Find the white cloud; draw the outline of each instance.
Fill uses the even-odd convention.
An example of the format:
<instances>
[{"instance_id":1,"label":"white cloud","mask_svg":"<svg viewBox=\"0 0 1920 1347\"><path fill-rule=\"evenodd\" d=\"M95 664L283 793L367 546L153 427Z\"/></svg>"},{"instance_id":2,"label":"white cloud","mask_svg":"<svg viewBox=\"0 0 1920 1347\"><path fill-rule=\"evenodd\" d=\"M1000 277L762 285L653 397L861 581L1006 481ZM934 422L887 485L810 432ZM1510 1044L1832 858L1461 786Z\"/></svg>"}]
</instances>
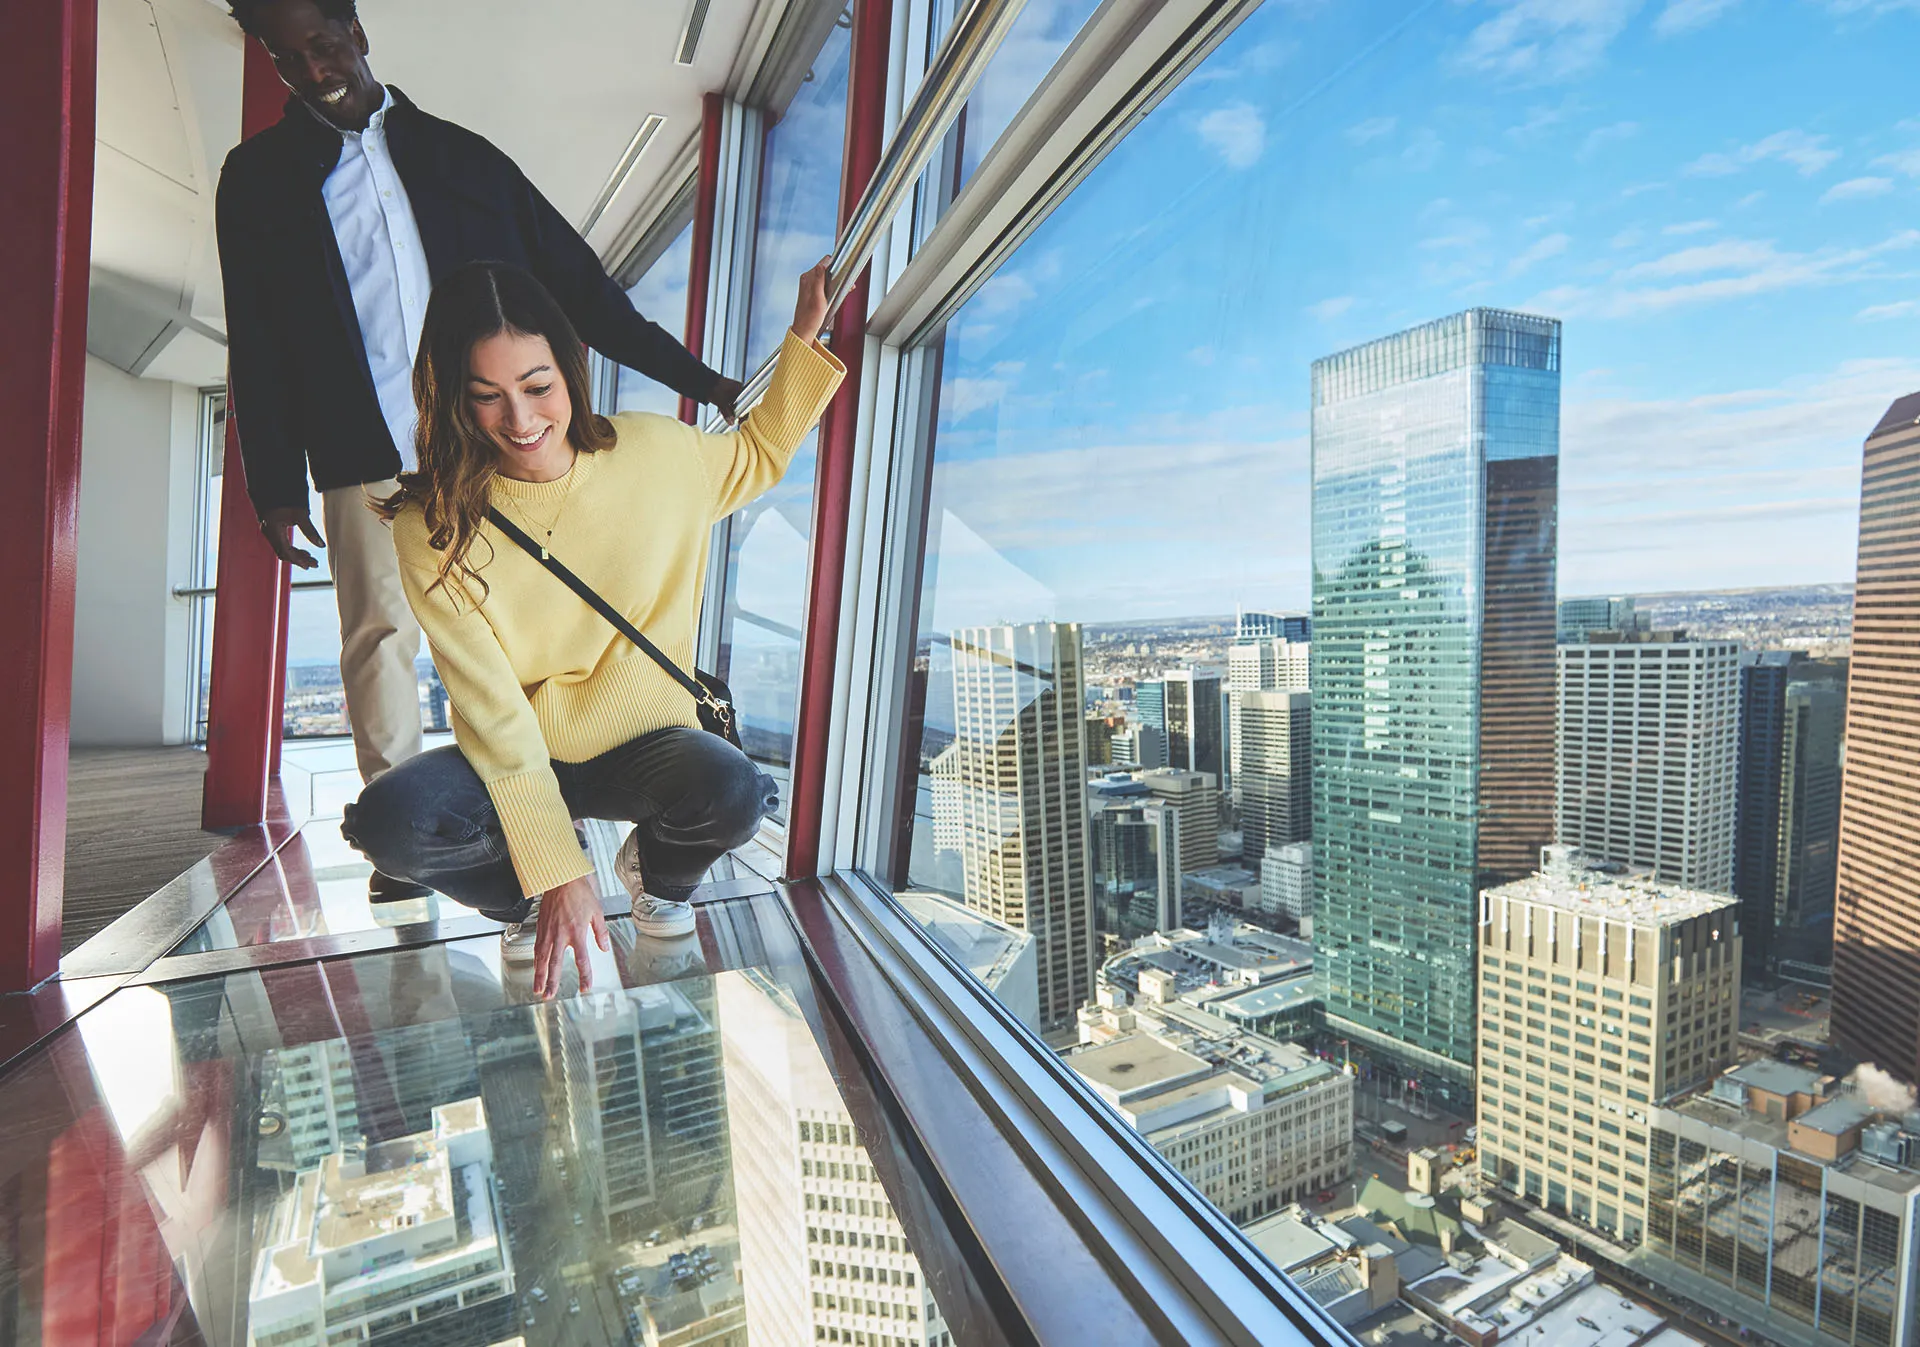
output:
<instances>
[{"instance_id":1,"label":"white cloud","mask_svg":"<svg viewBox=\"0 0 1920 1347\"><path fill-rule=\"evenodd\" d=\"M1880 262L1884 255L1920 246L1920 230L1904 230L1871 245L1800 253L1779 251L1771 242L1733 239L1684 249L1616 271L1604 284L1589 286L1561 285L1535 297L1522 307L1563 317L1585 316L1624 317L1697 303L1743 298L1788 289L1886 278Z\"/></svg>"},{"instance_id":2,"label":"white cloud","mask_svg":"<svg viewBox=\"0 0 1920 1347\"><path fill-rule=\"evenodd\" d=\"M1882 177L1865 176L1851 179L1836 184L1825 192L1819 200L1823 202L1871 198L1883 195L1892 189L1892 180Z\"/></svg>"},{"instance_id":3,"label":"white cloud","mask_svg":"<svg viewBox=\"0 0 1920 1347\"><path fill-rule=\"evenodd\" d=\"M1683 171L1691 176L1724 176L1739 172L1745 166L1776 159L1793 167L1806 177L1822 170L1840 156L1840 152L1826 147L1827 137L1807 133L1798 129L1789 129L1778 132L1729 153L1716 152L1705 154L1688 165Z\"/></svg>"},{"instance_id":4,"label":"white cloud","mask_svg":"<svg viewBox=\"0 0 1920 1347\"><path fill-rule=\"evenodd\" d=\"M1920 176L1920 149L1911 149L1881 156L1873 161L1873 166L1888 168L1905 176Z\"/></svg>"},{"instance_id":5,"label":"white cloud","mask_svg":"<svg viewBox=\"0 0 1920 1347\"><path fill-rule=\"evenodd\" d=\"M1518 275L1539 262L1563 253L1571 240L1566 233L1554 233L1540 239L1512 259L1508 267L1508 276Z\"/></svg>"},{"instance_id":6,"label":"white cloud","mask_svg":"<svg viewBox=\"0 0 1920 1347\"><path fill-rule=\"evenodd\" d=\"M1908 315L1920 309L1920 301L1907 300L1869 306L1856 313L1856 319L1864 321L1878 321L1891 319Z\"/></svg>"},{"instance_id":7,"label":"white cloud","mask_svg":"<svg viewBox=\"0 0 1920 1347\"><path fill-rule=\"evenodd\" d=\"M1429 128L1420 128L1411 138L1401 154L1402 161L1412 170L1423 171L1432 168L1437 161L1443 148L1443 143L1438 135Z\"/></svg>"},{"instance_id":8,"label":"white cloud","mask_svg":"<svg viewBox=\"0 0 1920 1347\"><path fill-rule=\"evenodd\" d=\"M1320 321L1330 321L1346 313L1354 303L1353 297L1344 295L1329 298L1308 306L1306 311Z\"/></svg>"},{"instance_id":9,"label":"white cloud","mask_svg":"<svg viewBox=\"0 0 1920 1347\"><path fill-rule=\"evenodd\" d=\"M1670 0L1653 24L1655 32L1662 37L1671 37L1695 31L1708 26L1737 4L1740 0Z\"/></svg>"},{"instance_id":10,"label":"white cloud","mask_svg":"<svg viewBox=\"0 0 1920 1347\"><path fill-rule=\"evenodd\" d=\"M1778 256L1770 243L1726 239L1718 243L1688 247L1654 260L1633 265L1616 274L1616 279L1636 279L1646 277L1669 277L1759 266Z\"/></svg>"},{"instance_id":11,"label":"white cloud","mask_svg":"<svg viewBox=\"0 0 1920 1347\"><path fill-rule=\"evenodd\" d=\"M1561 460L1560 587L1563 593L1820 582L1852 578L1857 534L1860 442L1896 396L1920 386L1920 360L1849 361L1822 375L1789 384L1693 398L1647 399L1568 397L1564 410ZM1793 546L1779 545L1785 529Z\"/></svg>"},{"instance_id":12,"label":"white cloud","mask_svg":"<svg viewBox=\"0 0 1920 1347\"><path fill-rule=\"evenodd\" d=\"M1391 133L1397 127L1397 118L1391 116L1370 118L1348 128L1345 134L1349 140L1356 144L1363 144Z\"/></svg>"},{"instance_id":13,"label":"white cloud","mask_svg":"<svg viewBox=\"0 0 1920 1347\"><path fill-rule=\"evenodd\" d=\"M1641 0L1509 0L1498 15L1475 28L1456 58L1466 69L1529 83L1551 83L1577 75L1600 61L1609 45L1641 5Z\"/></svg>"},{"instance_id":14,"label":"white cloud","mask_svg":"<svg viewBox=\"0 0 1920 1347\"><path fill-rule=\"evenodd\" d=\"M1579 153L1582 158L1588 157L1609 145L1629 139L1638 134L1640 127L1639 123L1631 121L1621 121L1594 129L1587 135L1582 143Z\"/></svg>"},{"instance_id":15,"label":"white cloud","mask_svg":"<svg viewBox=\"0 0 1920 1347\"><path fill-rule=\"evenodd\" d=\"M1638 227L1629 227L1618 232L1610 240L1610 246L1615 249L1622 249L1635 246L1644 240L1645 236L1644 231Z\"/></svg>"},{"instance_id":16,"label":"white cloud","mask_svg":"<svg viewBox=\"0 0 1920 1347\"><path fill-rule=\"evenodd\" d=\"M1236 103L1214 109L1200 117L1196 128L1202 140L1221 157L1228 167L1239 170L1249 168L1259 161L1265 146L1266 124L1261 112L1251 104Z\"/></svg>"},{"instance_id":17,"label":"white cloud","mask_svg":"<svg viewBox=\"0 0 1920 1347\"><path fill-rule=\"evenodd\" d=\"M1663 227L1662 233L1671 236L1682 236L1705 232L1717 227L1717 221L1710 219L1701 219L1670 224Z\"/></svg>"}]
</instances>

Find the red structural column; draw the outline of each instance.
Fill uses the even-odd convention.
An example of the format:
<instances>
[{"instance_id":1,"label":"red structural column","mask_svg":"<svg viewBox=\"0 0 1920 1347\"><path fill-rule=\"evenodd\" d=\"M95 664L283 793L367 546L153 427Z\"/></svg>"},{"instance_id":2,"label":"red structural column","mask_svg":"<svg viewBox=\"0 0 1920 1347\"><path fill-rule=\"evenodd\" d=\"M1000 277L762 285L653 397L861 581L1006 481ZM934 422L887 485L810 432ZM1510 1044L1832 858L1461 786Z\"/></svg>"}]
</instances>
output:
<instances>
[{"instance_id":1,"label":"red structural column","mask_svg":"<svg viewBox=\"0 0 1920 1347\"><path fill-rule=\"evenodd\" d=\"M277 768L283 705L289 584L288 567L275 556L258 530L256 515L246 490L240 443L246 413L244 404L229 396L222 486L208 729L208 761L203 798L202 826L212 830L260 822L265 816L269 780ZM251 39L245 44L242 138L254 135L279 119L286 91L263 47Z\"/></svg>"},{"instance_id":2,"label":"red structural column","mask_svg":"<svg viewBox=\"0 0 1920 1347\"><path fill-rule=\"evenodd\" d=\"M723 121L724 95L711 92L704 94L699 164L697 177L684 337L686 348L697 356L701 356L706 337L719 179L720 139ZM680 401L680 417L686 424L697 424L699 405L694 400L683 396Z\"/></svg>"},{"instance_id":3,"label":"red structural column","mask_svg":"<svg viewBox=\"0 0 1920 1347\"><path fill-rule=\"evenodd\" d=\"M0 662L0 830L0 993L24 990L57 972L60 947L75 589L75 559L93 191L97 21L95 0L40 0L7 8L9 49L22 65L0 84L0 163L6 164L6 203L0 210L0 365L11 374L9 488L0 498L0 588L5 592L8 636Z\"/></svg>"},{"instance_id":4,"label":"red structural column","mask_svg":"<svg viewBox=\"0 0 1920 1347\"><path fill-rule=\"evenodd\" d=\"M793 757L786 876L813 876L820 870L822 816L830 741L834 671L838 648L869 286L870 266L853 286L833 322L832 349L847 368L847 379L823 418L819 433L806 622ZM844 229L879 162L884 145L884 120L891 23L891 0L855 0L839 215L840 228Z\"/></svg>"}]
</instances>

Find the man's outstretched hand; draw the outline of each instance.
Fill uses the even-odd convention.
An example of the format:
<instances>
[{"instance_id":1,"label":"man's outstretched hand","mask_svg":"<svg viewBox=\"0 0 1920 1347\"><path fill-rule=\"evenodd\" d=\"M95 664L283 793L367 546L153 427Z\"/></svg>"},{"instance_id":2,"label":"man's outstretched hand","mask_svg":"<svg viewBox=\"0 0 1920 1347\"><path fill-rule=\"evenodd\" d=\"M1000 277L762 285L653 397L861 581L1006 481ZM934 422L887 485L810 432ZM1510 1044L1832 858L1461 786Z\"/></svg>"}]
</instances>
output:
<instances>
[{"instance_id":1,"label":"man's outstretched hand","mask_svg":"<svg viewBox=\"0 0 1920 1347\"><path fill-rule=\"evenodd\" d=\"M709 400L721 413L730 424L738 421L737 401L744 388L743 382L722 376L715 381Z\"/></svg>"},{"instance_id":2,"label":"man's outstretched hand","mask_svg":"<svg viewBox=\"0 0 1920 1347\"><path fill-rule=\"evenodd\" d=\"M261 532L278 558L292 566L302 569L316 568L319 564L317 558L297 545L291 536L296 528L315 546L324 548L325 544L306 509L298 507L279 507L265 511L260 520Z\"/></svg>"}]
</instances>

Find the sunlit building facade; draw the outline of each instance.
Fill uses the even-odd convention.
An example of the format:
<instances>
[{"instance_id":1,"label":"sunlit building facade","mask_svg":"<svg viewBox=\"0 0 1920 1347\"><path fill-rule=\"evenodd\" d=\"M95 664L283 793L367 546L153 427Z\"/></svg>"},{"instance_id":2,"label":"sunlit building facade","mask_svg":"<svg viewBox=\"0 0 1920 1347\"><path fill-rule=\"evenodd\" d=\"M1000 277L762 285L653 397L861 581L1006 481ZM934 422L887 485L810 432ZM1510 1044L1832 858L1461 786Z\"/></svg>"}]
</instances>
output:
<instances>
[{"instance_id":1,"label":"sunlit building facade","mask_svg":"<svg viewBox=\"0 0 1920 1347\"><path fill-rule=\"evenodd\" d=\"M1033 937L1037 953L1041 1018L1046 1025L1068 1024L1090 994L1094 960L1085 787L1086 761L1080 628L1072 623L962 628L952 634L955 737L951 768L953 834L960 846L964 902Z\"/></svg>"},{"instance_id":2,"label":"sunlit building facade","mask_svg":"<svg viewBox=\"0 0 1920 1347\"><path fill-rule=\"evenodd\" d=\"M1717 893L1733 893L1738 731L1738 644L1688 639L1683 632L1591 632L1581 643L1559 646L1557 840L1613 862L1648 868L1665 882Z\"/></svg>"},{"instance_id":3,"label":"sunlit building facade","mask_svg":"<svg viewBox=\"0 0 1920 1347\"><path fill-rule=\"evenodd\" d=\"M1859 550L1839 834L1833 973L1832 1037L1849 1052L1910 1081L1920 1078L1920 859L1920 736L1910 709L1920 690L1920 648L1913 643L1912 590L1920 581L1920 513L1912 505L1920 488L1920 394L1909 394L1893 403L1865 443Z\"/></svg>"},{"instance_id":4,"label":"sunlit building facade","mask_svg":"<svg viewBox=\"0 0 1920 1347\"><path fill-rule=\"evenodd\" d=\"M1552 831L1554 638L1560 371L1558 320L1476 308L1314 362L1312 457L1315 942L1325 971L1329 1030L1424 1074L1448 1092L1470 1088L1474 1049L1472 1005L1474 912L1479 888L1529 873Z\"/></svg>"}]
</instances>

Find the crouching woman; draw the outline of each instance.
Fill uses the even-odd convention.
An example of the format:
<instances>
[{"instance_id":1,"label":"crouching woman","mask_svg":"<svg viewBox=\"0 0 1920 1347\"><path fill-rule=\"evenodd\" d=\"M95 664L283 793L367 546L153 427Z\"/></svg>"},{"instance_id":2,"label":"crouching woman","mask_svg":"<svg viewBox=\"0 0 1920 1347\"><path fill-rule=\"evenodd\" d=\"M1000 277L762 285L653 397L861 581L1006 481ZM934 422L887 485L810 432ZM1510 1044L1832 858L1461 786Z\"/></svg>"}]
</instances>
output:
<instances>
[{"instance_id":1,"label":"crouching woman","mask_svg":"<svg viewBox=\"0 0 1920 1347\"><path fill-rule=\"evenodd\" d=\"M420 465L379 508L391 521L403 582L450 698L455 745L416 756L376 778L347 810L342 833L382 872L426 885L509 925L503 939L508 962L533 962L536 993L553 995L569 948L587 987L590 945L609 946L602 904L571 820L593 817L634 823L615 864L642 933L669 937L693 930L688 894L716 859L751 836L775 803L775 785L737 747L698 727L697 703L678 680L490 520L493 509L597 592L682 670L691 672L711 524L776 485L843 378L844 368L816 339L826 315L826 263L805 274L769 391L735 432L710 435L656 414L595 415L589 399L586 352L561 309L533 276L499 263L470 264L444 278L430 296L415 373Z\"/></svg>"}]
</instances>

